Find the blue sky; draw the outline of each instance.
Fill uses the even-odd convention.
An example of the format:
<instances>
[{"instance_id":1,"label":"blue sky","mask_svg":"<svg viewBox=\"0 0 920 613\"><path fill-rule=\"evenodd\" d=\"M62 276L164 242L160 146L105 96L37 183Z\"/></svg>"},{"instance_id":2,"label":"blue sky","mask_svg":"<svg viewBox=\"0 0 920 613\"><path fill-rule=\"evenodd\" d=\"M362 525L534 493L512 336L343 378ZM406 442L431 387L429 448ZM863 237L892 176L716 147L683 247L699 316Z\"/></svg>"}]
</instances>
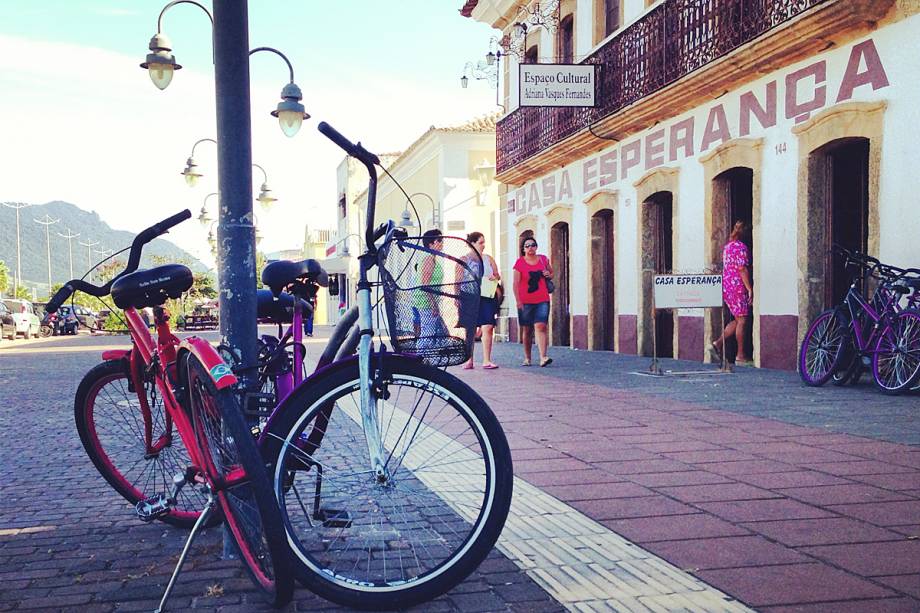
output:
<instances>
[{"instance_id":1,"label":"blue sky","mask_svg":"<svg viewBox=\"0 0 920 613\"><path fill-rule=\"evenodd\" d=\"M135 230L187 206L197 213L205 196L216 189L216 151L212 145L200 145L195 156L206 175L196 189L187 188L179 174L195 140L215 136L213 85L209 20L199 8L185 3L171 8L164 17L163 30L171 39L177 60L183 67L166 91L158 91L138 64L143 61L164 0L3 0L0 6L0 135L8 145L0 148L0 199L37 202L61 199L98 212L116 228ZM314 129L319 120L326 120L375 151L395 151L408 146L431 125L451 125L496 110L494 92L486 83L473 81L468 89L458 87L464 63L482 58L494 31L458 14L462 0L334 0L249 0L249 47L268 46L281 50L290 58L311 119L294 139L285 138L270 114L289 75L281 58L263 52L252 57L253 160L264 167L279 201L271 213L256 212L265 237L262 248L268 251L299 246L307 219L316 227L332 227L336 168L342 155ZM171 238L200 256L206 254L205 231L189 222Z\"/></svg>"}]
</instances>

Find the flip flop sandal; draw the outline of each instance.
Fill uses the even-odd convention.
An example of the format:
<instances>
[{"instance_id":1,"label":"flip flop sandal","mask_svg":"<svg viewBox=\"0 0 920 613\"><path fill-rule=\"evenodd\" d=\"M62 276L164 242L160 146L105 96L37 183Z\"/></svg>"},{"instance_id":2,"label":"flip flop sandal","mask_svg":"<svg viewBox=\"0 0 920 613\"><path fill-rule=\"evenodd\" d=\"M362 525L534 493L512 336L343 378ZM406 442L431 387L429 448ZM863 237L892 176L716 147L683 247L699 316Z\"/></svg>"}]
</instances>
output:
<instances>
[{"instance_id":1,"label":"flip flop sandal","mask_svg":"<svg viewBox=\"0 0 920 613\"><path fill-rule=\"evenodd\" d=\"M483 369L490 369L488 370L500 368L499 367L499 366L493 363L489 363L482 366Z\"/></svg>"},{"instance_id":2,"label":"flip flop sandal","mask_svg":"<svg viewBox=\"0 0 920 613\"><path fill-rule=\"evenodd\" d=\"M549 365L553 362L553 358L546 358L543 360L541 360L540 367L545 367Z\"/></svg>"},{"instance_id":3,"label":"flip flop sandal","mask_svg":"<svg viewBox=\"0 0 920 613\"><path fill-rule=\"evenodd\" d=\"M462 367L465 370L475 369L474 364L470 363L464 363Z\"/></svg>"},{"instance_id":4,"label":"flip flop sandal","mask_svg":"<svg viewBox=\"0 0 920 613\"><path fill-rule=\"evenodd\" d=\"M527 367L531 366L531 362L528 360L524 360L521 364L522 367Z\"/></svg>"}]
</instances>

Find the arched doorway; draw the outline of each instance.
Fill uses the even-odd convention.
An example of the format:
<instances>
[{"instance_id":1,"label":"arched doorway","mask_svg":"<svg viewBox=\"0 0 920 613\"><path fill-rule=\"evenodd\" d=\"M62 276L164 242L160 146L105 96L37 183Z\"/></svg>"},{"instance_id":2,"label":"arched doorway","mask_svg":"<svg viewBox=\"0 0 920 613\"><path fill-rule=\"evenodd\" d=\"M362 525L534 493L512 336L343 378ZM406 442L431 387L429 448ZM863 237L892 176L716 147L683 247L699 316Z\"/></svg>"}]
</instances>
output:
<instances>
[{"instance_id":1,"label":"arched doorway","mask_svg":"<svg viewBox=\"0 0 920 613\"><path fill-rule=\"evenodd\" d=\"M846 290L846 275L839 260L827 255L834 241L878 258L880 249L879 198L882 140L886 101L843 103L824 111L793 129L799 140L798 222L798 260L800 264L797 341L801 340L809 324L820 311L836 301Z\"/></svg>"},{"instance_id":2,"label":"arched doorway","mask_svg":"<svg viewBox=\"0 0 920 613\"><path fill-rule=\"evenodd\" d=\"M650 196L642 203L642 245L641 254L643 294L649 297L645 307L650 310L647 316L654 332L648 331L643 336L641 351L643 355L650 355L654 353L659 357L674 357L674 312L669 309L658 309L651 313L654 278L656 274L671 273L674 264L673 243L674 236L673 219L673 194L669 191L659 191Z\"/></svg>"},{"instance_id":3,"label":"arched doorway","mask_svg":"<svg viewBox=\"0 0 920 613\"><path fill-rule=\"evenodd\" d=\"M719 251L717 261L721 262L721 250L728 241L734 223L739 220L745 222L749 228L753 228L753 169L745 167L735 167L724 171L713 179L712 208L712 246ZM753 339L753 327L752 322L747 327L744 341L745 345L745 355L754 356ZM751 256L750 276L754 280L753 257L754 252L753 236L750 232L743 239ZM717 338L721 333L722 321L711 318L712 337ZM725 350L727 356L735 356L737 348L733 338L726 341ZM732 320L732 316L727 307L723 307L725 324Z\"/></svg>"},{"instance_id":4,"label":"arched doorway","mask_svg":"<svg viewBox=\"0 0 920 613\"><path fill-rule=\"evenodd\" d=\"M615 350L615 252L614 211L610 209L603 209L593 214L590 219L590 263L588 271L590 276L589 289L591 296L589 350Z\"/></svg>"},{"instance_id":5,"label":"arched doorway","mask_svg":"<svg viewBox=\"0 0 920 613\"><path fill-rule=\"evenodd\" d=\"M554 271L555 290L551 297L550 326L550 341L552 345L567 346L571 345L570 298L569 267L570 233L569 223L564 222L557 222L550 228L550 251L549 255Z\"/></svg>"}]
</instances>

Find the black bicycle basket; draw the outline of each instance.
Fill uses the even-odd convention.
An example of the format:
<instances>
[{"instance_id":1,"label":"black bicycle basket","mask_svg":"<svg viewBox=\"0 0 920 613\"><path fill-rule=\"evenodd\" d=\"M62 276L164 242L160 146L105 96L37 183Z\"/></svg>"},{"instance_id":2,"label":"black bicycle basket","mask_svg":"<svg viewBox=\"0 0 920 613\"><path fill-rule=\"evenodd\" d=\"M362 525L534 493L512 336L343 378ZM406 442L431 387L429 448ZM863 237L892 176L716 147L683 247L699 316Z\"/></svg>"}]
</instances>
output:
<instances>
[{"instance_id":1,"label":"black bicycle basket","mask_svg":"<svg viewBox=\"0 0 920 613\"><path fill-rule=\"evenodd\" d=\"M478 317L482 271L482 259L474 247L462 238L443 236L442 248L436 249L437 243L426 245L422 237L394 238L384 243L378 253L379 274L383 290L390 340L396 352L418 356L426 364L442 367L461 364L471 358Z\"/></svg>"}]
</instances>

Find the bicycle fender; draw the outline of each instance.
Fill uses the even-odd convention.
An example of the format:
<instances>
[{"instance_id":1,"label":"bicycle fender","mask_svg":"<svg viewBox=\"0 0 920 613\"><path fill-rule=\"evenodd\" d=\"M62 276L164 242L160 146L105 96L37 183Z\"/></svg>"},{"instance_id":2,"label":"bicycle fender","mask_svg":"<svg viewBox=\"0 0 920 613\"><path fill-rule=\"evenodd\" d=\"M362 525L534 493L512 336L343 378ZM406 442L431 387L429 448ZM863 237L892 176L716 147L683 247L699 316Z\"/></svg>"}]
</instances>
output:
<instances>
[{"instance_id":1,"label":"bicycle fender","mask_svg":"<svg viewBox=\"0 0 920 613\"><path fill-rule=\"evenodd\" d=\"M238 380L228 365L223 361L215 348L207 341L199 337L191 336L182 340L180 344L180 350L188 351L197 357L207 370L217 389L223 389L236 384Z\"/></svg>"},{"instance_id":2,"label":"bicycle fender","mask_svg":"<svg viewBox=\"0 0 920 613\"><path fill-rule=\"evenodd\" d=\"M128 359L131 352L131 349L119 349L115 350L107 350L103 351L102 356L103 360L107 361L114 360Z\"/></svg>"}]
</instances>

